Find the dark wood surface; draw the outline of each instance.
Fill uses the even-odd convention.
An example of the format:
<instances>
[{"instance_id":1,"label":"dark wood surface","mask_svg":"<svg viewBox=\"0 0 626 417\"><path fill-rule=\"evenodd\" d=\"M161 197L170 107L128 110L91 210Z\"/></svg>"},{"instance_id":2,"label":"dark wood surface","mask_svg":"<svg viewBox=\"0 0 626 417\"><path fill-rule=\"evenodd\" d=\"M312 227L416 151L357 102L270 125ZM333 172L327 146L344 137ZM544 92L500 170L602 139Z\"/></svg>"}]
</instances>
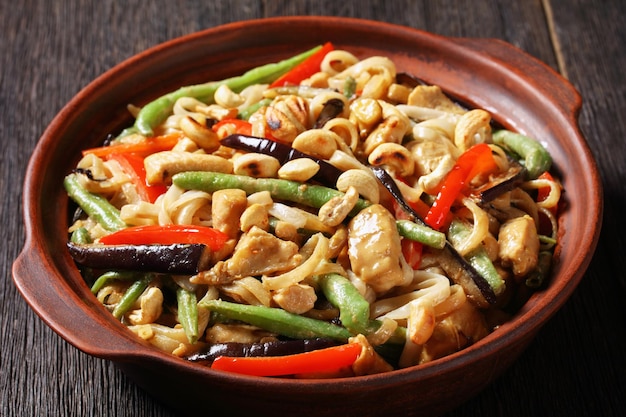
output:
<instances>
[{"instance_id":1,"label":"dark wood surface","mask_svg":"<svg viewBox=\"0 0 626 417\"><path fill-rule=\"evenodd\" d=\"M3 243L0 247L2 282L0 289L1 350L0 375L1 416L174 416L135 385L111 363L84 354L62 340L34 314L20 296L11 281L11 265L23 245L24 231L21 210L21 183L28 159L46 125L75 93L101 73L134 54L156 44L195 31L238 20L284 15L337 15L380 20L422 29L448 36L500 38L515 45L560 71L580 90L584 101L579 124L597 159L605 189L604 219L599 245L586 276L570 300L543 329L515 365L479 395L449 414L453 416L626 416L626 274L622 263L626 246L626 85L623 72L626 67L626 2L619 0L453 0L227 1L124 1L106 0L94 1L0 0L0 138L2 146L0 188ZM402 415L402 410L390 410L390 415Z\"/></svg>"}]
</instances>

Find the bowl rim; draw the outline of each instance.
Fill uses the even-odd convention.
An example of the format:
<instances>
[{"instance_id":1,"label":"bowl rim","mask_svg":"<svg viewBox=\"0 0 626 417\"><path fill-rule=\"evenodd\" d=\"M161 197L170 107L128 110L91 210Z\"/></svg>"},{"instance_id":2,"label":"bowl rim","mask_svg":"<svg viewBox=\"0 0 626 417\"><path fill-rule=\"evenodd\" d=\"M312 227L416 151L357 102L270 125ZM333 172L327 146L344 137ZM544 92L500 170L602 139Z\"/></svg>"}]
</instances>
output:
<instances>
[{"instance_id":1,"label":"bowl rim","mask_svg":"<svg viewBox=\"0 0 626 417\"><path fill-rule=\"evenodd\" d=\"M401 32L460 54L469 53L475 54L477 47L486 49L485 57L491 57L503 48L540 69L560 83L562 89L571 96L568 108L563 108L563 120L569 121L569 129L583 153L583 157L591 168L589 181L598 197L590 209L590 216L595 215L600 225L602 213L602 190L594 160L578 126L577 119L582 104L580 96L573 86L550 67L524 52L501 40L447 37L400 25L363 19L328 16L291 16L248 20L225 24L178 37L151 47L119 63L96 78L76 94L53 119L42 135L29 162L24 181L23 212L26 229L26 239L23 250L14 263L13 272L14 282L28 303L44 322L68 342L88 354L118 362L131 361L139 357L168 364L194 373L209 374L237 382L258 381L259 378L225 373L187 362L152 348L142 349L145 345L137 341L135 346L143 350L130 352L106 352L99 346L93 346L67 332L66 328L44 310L39 302L30 298L31 291L24 281L23 270L36 254L45 253L46 249L41 240L40 225L31 221L36 215L38 184L37 173L47 151L54 146L55 135L71 120L71 112L114 77L132 66L145 65L156 56L173 53L182 45L221 33L234 32L270 24L319 25L336 24L365 27L388 33ZM415 367L406 368L383 374L325 380L298 380L299 384L316 386L320 389L335 389L336 385L354 384L379 385L385 381L393 384L418 378L427 378L450 368L458 366L462 360L471 361L496 353L502 346L514 343L529 331L534 332L566 302L582 278L597 244L600 226L584 237L584 244L592 249L591 253L579 259L575 267L576 271L559 289L554 298L540 309L530 305L524 307L516 316L525 320L509 321L483 339L464 349L440 359ZM502 70L518 80L524 81L523 75L508 67ZM263 379L264 384L284 384L289 379ZM35 256L38 260L53 268L46 257ZM495 59L487 64L501 67L504 63ZM130 340L128 335L120 335Z\"/></svg>"}]
</instances>

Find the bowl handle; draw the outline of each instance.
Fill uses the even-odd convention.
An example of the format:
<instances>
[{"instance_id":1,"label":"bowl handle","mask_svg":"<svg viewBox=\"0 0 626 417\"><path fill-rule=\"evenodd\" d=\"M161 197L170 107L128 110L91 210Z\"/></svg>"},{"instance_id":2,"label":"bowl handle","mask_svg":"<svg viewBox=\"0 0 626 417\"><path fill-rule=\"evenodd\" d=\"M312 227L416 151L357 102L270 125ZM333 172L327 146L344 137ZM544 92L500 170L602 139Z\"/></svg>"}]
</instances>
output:
<instances>
[{"instance_id":1,"label":"bowl handle","mask_svg":"<svg viewBox=\"0 0 626 417\"><path fill-rule=\"evenodd\" d=\"M493 38L455 38L455 42L480 54L484 54L497 61L502 62L519 74L531 74L533 86L538 90L544 92L546 97L550 97L553 102L567 118L576 124L582 105L582 99L579 92L567 79L545 63L515 46L502 40Z\"/></svg>"},{"instance_id":2,"label":"bowl handle","mask_svg":"<svg viewBox=\"0 0 626 417\"><path fill-rule=\"evenodd\" d=\"M128 358L137 347L140 342L134 340L134 336L129 332L128 337L124 337L123 330L116 329L115 323L108 322L95 316L84 296L89 296L88 289L81 294L80 289L72 288L68 281L62 280L47 280L50 268L55 268L53 261L41 255L41 249L32 239L28 239L22 251L13 263L12 274L14 283L23 297L38 316L51 328L66 341L82 351L91 355L112 360ZM48 314L54 310L55 314Z\"/></svg>"}]
</instances>

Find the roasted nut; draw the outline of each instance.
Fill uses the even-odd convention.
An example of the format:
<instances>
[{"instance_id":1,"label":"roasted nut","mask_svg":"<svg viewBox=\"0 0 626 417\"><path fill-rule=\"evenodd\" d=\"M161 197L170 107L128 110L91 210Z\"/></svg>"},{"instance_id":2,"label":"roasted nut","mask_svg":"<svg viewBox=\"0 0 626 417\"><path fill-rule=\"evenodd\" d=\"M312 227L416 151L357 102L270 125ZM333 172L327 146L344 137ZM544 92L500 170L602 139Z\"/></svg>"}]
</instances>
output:
<instances>
[{"instance_id":1,"label":"roasted nut","mask_svg":"<svg viewBox=\"0 0 626 417\"><path fill-rule=\"evenodd\" d=\"M410 121L407 116L392 105L383 101L379 101L382 111L383 121L369 134L363 145L365 155L369 155L376 147L383 143L401 143L404 137L410 130L411 126Z\"/></svg>"},{"instance_id":2,"label":"roasted nut","mask_svg":"<svg viewBox=\"0 0 626 417\"><path fill-rule=\"evenodd\" d=\"M486 142L491 133L490 121L491 117L489 113L481 109L474 109L464 114L459 120L456 126L454 136L454 143L461 151L465 151L474 144ZM481 136L476 140L477 135Z\"/></svg>"},{"instance_id":3,"label":"roasted nut","mask_svg":"<svg viewBox=\"0 0 626 417\"><path fill-rule=\"evenodd\" d=\"M341 139L332 131L321 129L311 129L299 134L294 140L292 144L292 147L308 155L318 158L325 159L329 159L337 149L337 141Z\"/></svg>"},{"instance_id":4,"label":"roasted nut","mask_svg":"<svg viewBox=\"0 0 626 417\"><path fill-rule=\"evenodd\" d=\"M377 204L380 198L379 191L378 182L371 173L371 172L360 169L351 169L341 174L337 181L336 186L339 191L346 192L351 186L362 196L371 202Z\"/></svg>"},{"instance_id":5,"label":"roasted nut","mask_svg":"<svg viewBox=\"0 0 626 417\"><path fill-rule=\"evenodd\" d=\"M320 169L319 165L311 159L307 158L299 158L286 162L278 171L278 178L295 181L304 182L313 177Z\"/></svg>"},{"instance_id":6,"label":"roasted nut","mask_svg":"<svg viewBox=\"0 0 626 417\"><path fill-rule=\"evenodd\" d=\"M329 226L336 226L342 223L357 203L359 194L354 187L350 186L346 191L343 196L332 198L320 208L318 216L323 223Z\"/></svg>"},{"instance_id":7,"label":"roasted nut","mask_svg":"<svg viewBox=\"0 0 626 417\"><path fill-rule=\"evenodd\" d=\"M395 143L383 143L373 150L368 157L368 162L372 165L376 166L385 165L402 176L408 176L412 175L415 169L415 163L410 151L402 145Z\"/></svg>"},{"instance_id":8,"label":"roasted nut","mask_svg":"<svg viewBox=\"0 0 626 417\"><path fill-rule=\"evenodd\" d=\"M275 158L268 155L257 153L250 153L238 156L234 161L233 164L234 173L238 175L245 175L257 178L276 178L281 163Z\"/></svg>"},{"instance_id":9,"label":"roasted nut","mask_svg":"<svg viewBox=\"0 0 626 417\"><path fill-rule=\"evenodd\" d=\"M225 108L233 108L238 106L244 103L245 99L238 94L232 91L227 85L224 84L217 88L214 94L214 99L217 104Z\"/></svg>"},{"instance_id":10,"label":"roasted nut","mask_svg":"<svg viewBox=\"0 0 626 417\"><path fill-rule=\"evenodd\" d=\"M146 180L149 184L168 183L174 174L185 171L211 171L225 173L233 173L233 166L232 162L219 156L197 153L192 153L168 151L164 151L149 155L145 158L144 163L146 171Z\"/></svg>"},{"instance_id":11,"label":"roasted nut","mask_svg":"<svg viewBox=\"0 0 626 417\"><path fill-rule=\"evenodd\" d=\"M199 147L203 149L208 153L211 153L219 148L220 144L217 134L205 125L200 124L197 120L189 116L185 116L180 121L179 125L185 136L190 139Z\"/></svg>"}]
</instances>

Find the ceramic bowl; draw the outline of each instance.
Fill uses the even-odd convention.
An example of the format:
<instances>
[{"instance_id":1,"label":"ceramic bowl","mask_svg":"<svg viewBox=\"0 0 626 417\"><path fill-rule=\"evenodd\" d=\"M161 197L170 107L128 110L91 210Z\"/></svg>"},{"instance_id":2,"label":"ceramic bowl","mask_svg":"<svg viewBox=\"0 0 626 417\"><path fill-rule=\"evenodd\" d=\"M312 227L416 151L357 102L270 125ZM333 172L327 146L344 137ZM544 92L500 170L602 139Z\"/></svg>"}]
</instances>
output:
<instances>
[{"instance_id":1,"label":"ceramic bowl","mask_svg":"<svg viewBox=\"0 0 626 417\"><path fill-rule=\"evenodd\" d=\"M597 169L576 122L582 101L577 91L551 68L505 42L489 39L447 38L404 27L370 21L328 17L291 17L246 21L213 28L164 43L124 61L89 84L64 107L43 134L33 154L24 183L25 246L13 268L14 283L35 312L66 341L90 355L112 361L155 398L182 412L200 408L209 412L224 411L231 415L313 415L317 417L343 415L435 415L450 409L469 399L502 373L523 351L543 324L566 302L583 276L594 251L600 230L602 195ZM539 139L549 148L566 191L567 207L560 219L561 239L557 250L558 260L547 288L534 294L513 319L479 342L459 352L424 365L373 376L328 380L298 380L250 377L218 372L171 356L143 344L98 303L85 284L67 251L68 201L61 180L75 165L82 149L101 144L109 132L117 132L132 123L126 109L128 103L140 105L178 87L233 76L255 66L279 60L327 40L362 57L379 54L390 57L400 69L444 88L448 93L467 104L486 109L504 126Z\"/></svg>"}]
</instances>

